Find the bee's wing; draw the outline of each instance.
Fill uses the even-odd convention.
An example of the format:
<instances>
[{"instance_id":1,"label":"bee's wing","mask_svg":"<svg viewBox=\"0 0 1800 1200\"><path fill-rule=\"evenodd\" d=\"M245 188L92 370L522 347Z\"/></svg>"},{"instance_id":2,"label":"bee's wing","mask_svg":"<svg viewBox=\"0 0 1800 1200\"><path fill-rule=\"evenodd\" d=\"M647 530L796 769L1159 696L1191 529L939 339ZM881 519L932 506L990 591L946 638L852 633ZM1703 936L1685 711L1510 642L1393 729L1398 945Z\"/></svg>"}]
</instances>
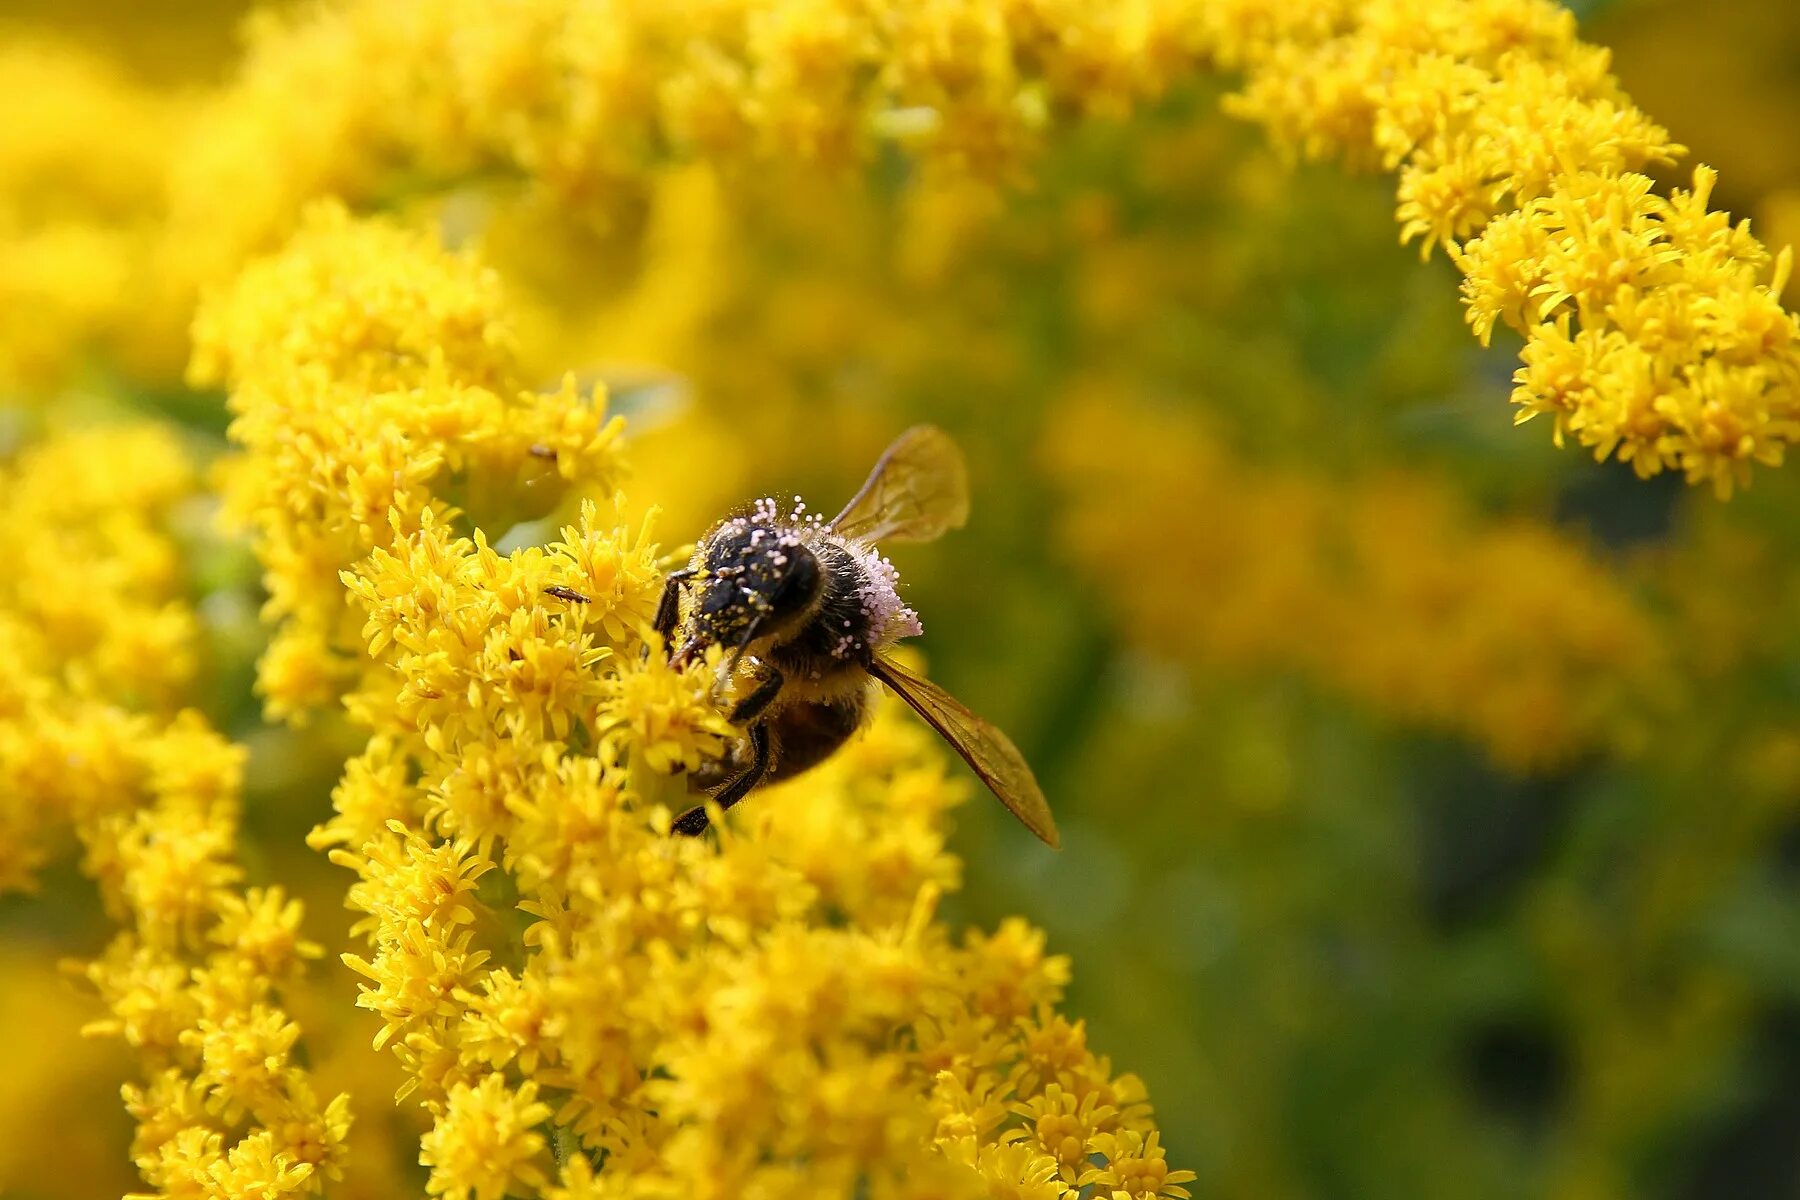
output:
<instances>
[{"instance_id":1,"label":"bee's wing","mask_svg":"<svg viewBox=\"0 0 1800 1200\"><path fill-rule=\"evenodd\" d=\"M884 540L929 541L966 523L969 507L967 472L960 450L946 433L935 426L919 425L906 430L888 447L857 494L828 527L839 536L871 543Z\"/></svg>"},{"instance_id":2,"label":"bee's wing","mask_svg":"<svg viewBox=\"0 0 1800 1200\"><path fill-rule=\"evenodd\" d=\"M1006 734L973 712L935 684L904 669L890 659L875 655L869 672L893 689L951 744L1002 803L1039 838L1054 849L1061 846L1052 813L1029 765Z\"/></svg>"}]
</instances>

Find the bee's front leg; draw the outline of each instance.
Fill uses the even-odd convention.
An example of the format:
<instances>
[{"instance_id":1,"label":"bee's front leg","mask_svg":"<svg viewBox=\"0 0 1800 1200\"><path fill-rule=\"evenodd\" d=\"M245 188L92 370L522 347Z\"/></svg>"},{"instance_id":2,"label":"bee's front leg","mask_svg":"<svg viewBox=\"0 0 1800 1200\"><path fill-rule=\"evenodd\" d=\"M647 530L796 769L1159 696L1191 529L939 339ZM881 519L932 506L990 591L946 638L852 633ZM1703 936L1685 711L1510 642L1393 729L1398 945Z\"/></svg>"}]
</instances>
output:
<instances>
[{"instance_id":1,"label":"bee's front leg","mask_svg":"<svg viewBox=\"0 0 1800 1200\"><path fill-rule=\"evenodd\" d=\"M766 724L759 722L751 727L748 734L752 749L752 761L745 771L719 791L712 799L722 809L728 809L740 801L761 782L771 763L770 733ZM671 824L671 833L694 837L707 829L709 821L706 805L701 805L688 810Z\"/></svg>"},{"instance_id":2,"label":"bee's front leg","mask_svg":"<svg viewBox=\"0 0 1800 1200\"><path fill-rule=\"evenodd\" d=\"M666 653L679 615L679 602L682 585L696 573L690 566L674 571L667 576L654 619L653 628L663 641Z\"/></svg>"},{"instance_id":3,"label":"bee's front leg","mask_svg":"<svg viewBox=\"0 0 1800 1200\"><path fill-rule=\"evenodd\" d=\"M755 720L765 712L778 696L785 682L785 677L779 669L765 664L760 667L764 677L757 687L735 705L727 718L734 724L742 725Z\"/></svg>"}]
</instances>

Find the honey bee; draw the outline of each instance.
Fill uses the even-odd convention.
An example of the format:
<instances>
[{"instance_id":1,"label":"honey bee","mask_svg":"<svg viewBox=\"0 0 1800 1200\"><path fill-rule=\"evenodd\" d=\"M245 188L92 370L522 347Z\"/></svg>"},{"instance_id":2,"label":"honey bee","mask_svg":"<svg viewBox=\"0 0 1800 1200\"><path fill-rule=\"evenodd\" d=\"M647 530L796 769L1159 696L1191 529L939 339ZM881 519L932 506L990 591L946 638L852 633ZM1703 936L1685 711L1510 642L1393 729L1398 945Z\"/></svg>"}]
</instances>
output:
<instances>
[{"instance_id":1,"label":"honey bee","mask_svg":"<svg viewBox=\"0 0 1800 1200\"><path fill-rule=\"evenodd\" d=\"M922 632L917 615L899 597L897 572L874 548L881 541L929 541L966 523L969 505L966 468L956 444L939 428L918 425L902 434L880 457L865 483L839 514L827 522L807 513L800 502L785 516L772 499L714 525L700 541L688 565L669 576L654 622L676 665L685 665L712 645L728 649L723 679L748 672L728 719L746 731L735 776L713 779L712 801L727 810L759 786L794 777L826 759L869 719L874 679L896 692L956 750L1000 801L1048 846L1060 845L1052 814L1031 769L1010 738L940 688L897 664L888 653L899 639ZM673 824L674 832L696 836L708 826L705 805L685 811Z\"/></svg>"}]
</instances>

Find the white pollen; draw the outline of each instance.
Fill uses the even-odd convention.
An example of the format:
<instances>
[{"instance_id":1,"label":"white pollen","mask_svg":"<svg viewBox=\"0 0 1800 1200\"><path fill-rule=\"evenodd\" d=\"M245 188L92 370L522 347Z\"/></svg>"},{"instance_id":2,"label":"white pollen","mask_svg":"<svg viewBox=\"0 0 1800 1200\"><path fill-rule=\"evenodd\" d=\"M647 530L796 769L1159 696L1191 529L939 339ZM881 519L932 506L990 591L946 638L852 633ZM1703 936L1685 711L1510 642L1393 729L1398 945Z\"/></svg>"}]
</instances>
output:
<instances>
[{"instance_id":1,"label":"white pollen","mask_svg":"<svg viewBox=\"0 0 1800 1200\"><path fill-rule=\"evenodd\" d=\"M859 587L859 597L862 609L868 623L870 645L882 648L902 638L922 634L922 625L916 611L903 603L898 592L899 579L898 572L889 561L872 548L856 549L853 545L852 549L862 569L863 581Z\"/></svg>"}]
</instances>

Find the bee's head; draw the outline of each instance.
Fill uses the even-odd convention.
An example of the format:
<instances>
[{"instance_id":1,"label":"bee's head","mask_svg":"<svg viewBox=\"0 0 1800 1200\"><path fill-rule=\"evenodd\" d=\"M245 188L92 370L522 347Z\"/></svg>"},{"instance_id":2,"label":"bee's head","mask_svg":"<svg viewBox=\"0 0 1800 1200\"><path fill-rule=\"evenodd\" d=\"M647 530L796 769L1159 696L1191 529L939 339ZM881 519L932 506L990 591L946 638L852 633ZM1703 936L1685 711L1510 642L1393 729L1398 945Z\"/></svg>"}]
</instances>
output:
<instances>
[{"instance_id":1,"label":"bee's head","mask_svg":"<svg viewBox=\"0 0 1800 1200\"><path fill-rule=\"evenodd\" d=\"M756 638L780 633L804 617L812 608L824 584L820 562L790 524L764 519L760 511L756 516L732 518L715 527L700 543L681 658L685 660L709 645L718 644L734 651Z\"/></svg>"}]
</instances>

